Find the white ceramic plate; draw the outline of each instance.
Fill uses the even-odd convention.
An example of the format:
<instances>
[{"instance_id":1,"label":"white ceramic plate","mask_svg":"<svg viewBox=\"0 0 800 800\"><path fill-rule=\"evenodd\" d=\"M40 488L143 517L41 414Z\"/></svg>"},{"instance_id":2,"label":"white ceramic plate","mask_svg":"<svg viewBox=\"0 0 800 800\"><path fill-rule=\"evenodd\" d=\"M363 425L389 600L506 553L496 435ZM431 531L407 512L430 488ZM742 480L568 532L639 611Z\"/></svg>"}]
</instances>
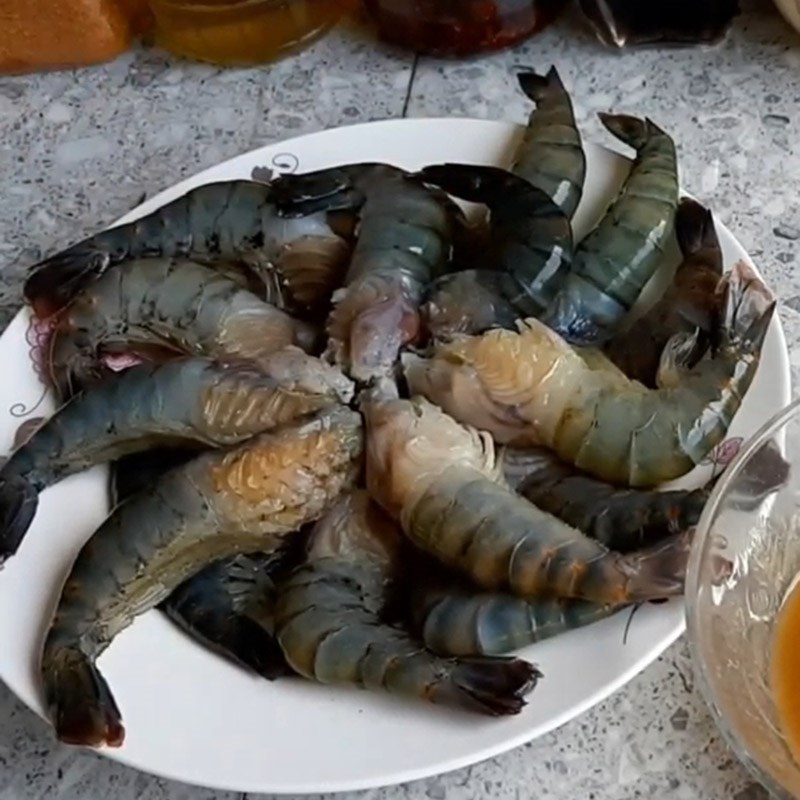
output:
<instances>
[{"instance_id":1,"label":"white ceramic plate","mask_svg":"<svg viewBox=\"0 0 800 800\"><path fill-rule=\"evenodd\" d=\"M523 713L516 718L488 719L358 691L323 687L291 679L270 684L238 670L189 641L155 611L143 616L116 640L99 662L121 708L128 734L123 749L105 751L109 756L152 773L215 788L276 793L304 793L368 788L421 778L471 764L522 744L553 729L604 699L655 659L684 629L682 602L640 608L625 635L628 613L527 649L523 655L537 662L545 675ZM77 550L107 514L106 470L97 469L64 481L43 494L35 520L17 556L0 572L0 676L27 705L42 715L37 674L38 649L61 583ZM305 171L348 162L385 160L411 170L444 160L504 165L521 129L509 124L473 120L394 120L317 133L245 154L176 185L142 205L128 216L137 217L205 182L249 177L256 166ZM21 424L52 412L52 401L33 370L31 352L37 342L25 311L14 320L0 340L4 380L0 384L0 447L8 451ZM730 458L739 438L754 432L789 399L789 371L784 337L777 319L767 338L758 375L734 423L727 444L683 483L698 484ZM575 220L579 236L594 222L626 173L626 160L601 147L588 145L589 168L584 201ZM719 227L727 264L747 256L730 233Z\"/></svg>"}]
</instances>

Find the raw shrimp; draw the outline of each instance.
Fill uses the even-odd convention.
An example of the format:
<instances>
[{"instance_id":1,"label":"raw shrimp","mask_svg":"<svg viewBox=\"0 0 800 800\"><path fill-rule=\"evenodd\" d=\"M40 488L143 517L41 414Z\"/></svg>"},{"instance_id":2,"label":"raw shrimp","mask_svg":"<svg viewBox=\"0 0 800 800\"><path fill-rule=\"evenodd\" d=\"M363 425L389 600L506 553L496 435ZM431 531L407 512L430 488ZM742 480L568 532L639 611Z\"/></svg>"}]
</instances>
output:
<instances>
[{"instance_id":1,"label":"raw shrimp","mask_svg":"<svg viewBox=\"0 0 800 800\"><path fill-rule=\"evenodd\" d=\"M687 366L693 366L704 354L719 323L722 295L717 289L722 276L723 258L711 213L693 199L682 199L676 217L676 232L683 259L677 270L672 284L659 301L627 330L616 335L607 345L606 352L610 359L630 377L654 389L661 355L669 339L675 334L686 333L699 329L698 346L687 358Z\"/></svg>"},{"instance_id":2,"label":"raw shrimp","mask_svg":"<svg viewBox=\"0 0 800 800\"><path fill-rule=\"evenodd\" d=\"M172 620L194 640L227 659L270 680L291 673L273 634L272 621L275 599L274 574L283 569L283 553L266 555L239 555L212 563L173 591L160 607Z\"/></svg>"},{"instance_id":3,"label":"raw shrimp","mask_svg":"<svg viewBox=\"0 0 800 800\"><path fill-rule=\"evenodd\" d=\"M624 377L609 361L605 369L600 354L588 362L542 322L530 319L521 324L519 333L498 329L477 337L460 337L448 344L439 344L430 361L409 355L404 358L405 375L411 390L425 395L462 421L492 432L499 441L519 445L542 444L554 450L562 460L610 483L638 487L652 486L685 474L706 456L724 437L758 368L762 344L775 309L773 296L748 266L740 262L726 279L725 306L717 350L690 369L682 365L683 354L693 346L692 336L675 335L666 348L658 378L661 389L651 390Z\"/></svg>"},{"instance_id":4,"label":"raw shrimp","mask_svg":"<svg viewBox=\"0 0 800 800\"><path fill-rule=\"evenodd\" d=\"M193 640L233 662L271 680L291 672L274 637L274 604L276 596L275 584L299 562L302 555L302 536L292 536L278 551L268 554L238 555L212 563L175 589L159 608ZM112 507L159 480L167 471L197 456L190 451L162 448L127 455L112 465L111 482Z\"/></svg>"},{"instance_id":5,"label":"raw shrimp","mask_svg":"<svg viewBox=\"0 0 800 800\"><path fill-rule=\"evenodd\" d=\"M520 315L506 298L513 289L513 278L504 272L485 270L467 270L445 275L435 281L429 289L426 301L422 308L423 323L428 335L435 339L447 339L457 334L470 334L481 333L494 327L513 328Z\"/></svg>"},{"instance_id":6,"label":"raw shrimp","mask_svg":"<svg viewBox=\"0 0 800 800\"><path fill-rule=\"evenodd\" d=\"M486 204L491 212L487 261L493 268L505 271L513 280L504 284L509 303L523 316L540 314L550 305L570 270L573 253L572 229L568 218L546 193L519 177L499 168L458 164L444 164L424 168L419 174L425 180L464 200Z\"/></svg>"},{"instance_id":7,"label":"raw shrimp","mask_svg":"<svg viewBox=\"0 0 800 800\"><path fill-rule=\"evenodd\" d=\"M373 497L400 522L406 534L417 547L489 591L508 591L525 598L548 596L579 599L613 605L661 598L681 593L685 571L688 537L676 536L652 549L625 556L613 552L519 497L504 482L490 435L463 426L422 398L404 400L390 399L388 394L370 393L362 401L367 428L367 485Z\"/></svg>"},{"instance_id":8,"label":"raw shrimp","mask_svg":"<svg viewBox=\"0 0 800 800\"><path fill-rule=\"evenodd\" d=\"M518 79L523 92L536 103L536 109L532 113L522 142L517 151L512 171L545 192L563 211L569 219L573 216L581 200L586 172L586 160L579 131L575 119L571 100L556 69L552 67L545 77L532 72L519 73Z\"/></svg>"},{"instance_id":9,"label":"raw shrimp","mask_svg":"<svg viewBox=\"0 0 800 800\"><path fill-rule=\"evenodd\" d=\"M111 271L87 287L57 319L50 347L49 367L54 384L62 397L68 397L78 388L89 385L108 372L101 358L101 354L134 353L151 360L182 353L228 360L250 360L268 371L271 358L276 352L293 344L309 349L317 336L313 329L263 301L212 269L192 263L152 259L133 262ZM329 376L350 389L348 380L328 367ZM294 358L299 366L301 358L299 354Z\"/></svg>"},{"instance_id":10,"label":"raw shrimp","mask_svg":"<svg viewBox=\"0 0 800 800\"><path fill-rule=\"evenodd\" d=\"M599 621L615 613L619 607L569 599L545 599L529 600L505 593L476 591L461 581L433 576L421 580L416 574L411 597L412 625L430 650L444 656L503 655L526 646Z\"/></svg>"},{"instance_id":11,"label":"raw shrimp","mask_svg":"<svg viewBox=\"0 0 800 800\"><path fill-rule=\"evenodd\" d=\"M81 550L67 578L43 650L41 666L46 704L60 740L75 744L120 746L124 736L120 715L110 691L94 662L116 635L141 614L167 598L181 584L212 562L236 554L274 551L289 534L319 517L358 477L363 444L361 419L357 413L338 406L281 432L262 434L230 450L209 452L164 475L157 484L120 504Z\"/></svg>"},{"instance_id":12,"label":"raw shrimp","mask_svg":"<svg viewBox=\"0 0 800 800\"><path fill-rule=\"evenodd\" d=\"M676 153L673 140L651 121L632 117L601 114L601 120L612 133L637 151L636 160L620 193L599 224L577 247L571 272L553 303L543 318L548 325L569 341L578 344L597 344L608 340L616 331L621 321L637 300L643 288L663 261L665 248L673 233L675 212L678 204L678 181Z\"/></svg>"},{"instance_id":13,"label":"raw shrimp","mask_svg":"<svg viewBox=\"0 0 800 800\"><path fill-rule=\"evenodd\" d=\"M328 321L328 355L355 379L365 382L392 373L401 347L416 339L420 330L419 308L426 288L449 264L456 228L464 225L461 213L443 193L431 190L415 177L387 165L363 164L303 175L284 176L274 183L276 195L280 197L285 184L289 196L305 198L303 207L335 209L343 206L358 206L360 215L357 242L343 288L334 295L335 304Z\"/></svg>"},{"instance_id":14,"label":"raw shrimp","mask_svg":"<svg viewBox=\"0 0 800 800\"><path fill-rule=\"evenodd\" d=\"M710 494L710 487L694 490L657 491L619 488L581 473L559 459L547 448L517 449L507 448L502 455L505 478L515 490L538 507L580 530L613 550L629 552L665 539L669 535L695 527Z\"/></svg>"},{"instance_id":15,"label":"raw shrimp","mask_svg":"<svg viewBox=\"0 0 800 800\"><path fill-rule=\"evenodd\" d=\"M443 659L429 652L403 630L382 621L382 614L397 572L402 534L363 491L345 497L318 523L311 536L308 560L280 589L275 611L277 639L290 666L305 677L326 684L347 684L493 715L517 714L525 704L524 697L533 689L540 674L534 666L519 659Z\"/></svg>"},{"instance_id":16,"label":"raw shrimp","mask_svg":"<svg viewBox=\"0 0 800 800\"><path fill-rule=\"evenodd\" d=\"M225 367L200 358L176 360L157 367L149 365L133 368L72 399L20 446L0 469L0 562L16 552L36 511L39 492L67 476L129 453L145 450L157 444L202 447L231 445L338 402L333 388L310 381L304 386L300 375L293 385L284 386L253 368L244 366Z\"/></svg>"},{"instance_id":17,"label":"raw shrimp","mask_svg":"<svg viewBox=\"0 0 800 800\"><path fill-rule=\"evenodd\" d=\"M348 221L321 214L287 219L276 213L269 184L239 180L200 186L141 219L98 233L34 266L23 292L39 317L47 317L64 306L89 283L120 262L131 259L155 257L190 257L194 260L228 267L236 263L244 264L256 280L253 288L272 303L281 304L285 294L288 305L316 305L325 298L339 281L350 251L346 236Z\"/></svg>"}]
</instances>

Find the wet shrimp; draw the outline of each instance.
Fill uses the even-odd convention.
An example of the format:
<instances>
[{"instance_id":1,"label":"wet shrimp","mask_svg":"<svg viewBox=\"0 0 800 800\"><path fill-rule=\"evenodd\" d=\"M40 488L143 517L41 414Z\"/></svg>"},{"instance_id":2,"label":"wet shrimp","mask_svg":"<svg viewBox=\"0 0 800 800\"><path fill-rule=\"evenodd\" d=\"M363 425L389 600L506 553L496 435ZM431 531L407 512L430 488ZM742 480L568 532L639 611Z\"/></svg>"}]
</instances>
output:
<instances>
[{"instance_id":1,"label":"wet shrimp","mask_svg":"<svg viewBox=\"0 0 800 800\"><path fill-rule=\"evenodd\" d=\"M574 344L601 344L611 337L663 260L666 246L672 236L679 192L676 154L673 139L649 120L641 120L630 116L600 114L602 122L613 134L636 150L637 155L630 173L618 196L598 225L577 247L571 271L551 306L542 318L550 327Z\"/></svg>"},{"instance_id":2,"label":"wet shrimp","mask_svg":"<svg viewBox=\"0 0 800 800\"><path fill-rule=\"evenodd\" d=\"M239 555L212 563L173 591L160 607L175 624L194 640L232 662L271 681L291 672L273 635L273 617L276 592L274 578L285 570L283 553L279 552L267 555Z\"/></svg>"},{"instance_id":3,"label":"wet shrimp","mask_svg":"<svg viewBox=\"0 0 800 800\"><path fill-rule=\"evenodd\" d=\"M36 265L25 284L24 293L39 317L47 317L64 306L89 283L114 266L126 260L155 257L185 257L226 268L242 263L247 271L245 278L260 296L275 304L291 306L312 306L324 303L343 273L350 251L347 235L353 224L341 214L334 217L323 213L288 219L275 212L270 185L258 182L237 180L200 186L138 220L100 232Z\"/></svg>"},{"instance_id":4,"label":"wet shrimp","mask_svg":"<svg viewBox=\"0 0 800 800\"><path fill-rule=\"evenodd\" d=\"M486 260L493 268L507 273L511 280L501 284L507 300L520 316L538 316L550 305L570 270L573 256L573 240L569 219L547 194L521 178L499 168L459 164L444 164L426 167L419 173L422 179L461 199L485 204L490 210L489 239Z\"/></svg>"},{"instance_id":5,"label":"wet shrimp","mask_svg":"<svg viewBox=\"0 0 800 800\"><path fill-rule=\"evenodd\" d=\"M694 200L684 198L680 203L676 217L676 232L683 259L677 270L672 284L657 303L625 331L619 333L607 344L606 352L610 359L630 377L653 389L656 385L656 377L662 353L671 336L699 331L696 350L687 357L687 365L692 366L704 355L719 324L723 294L718 291L722 276L723 256L711 213Z\"/></svg>"},{"instance_id":6,"label":"wet shrimp","mask_svg":"<svg viewBox=\"0 0 800 800\"><path fill-rule=\"evenodd\" d=\"M90 285L58 316L50 345L48 368L58 393L65 398L109 373L101 356L119 353L133 353L147 360L160 360L180 354L200 355L218 359L251 361L269 372L274 354L294 344L310 350L317 334L310 326L291 317L213 270L198 264L151 259L133 262L111 271ZM327 375L349 391L349 381L328 366ZM302 357L298 354L294 358L298 367Z\"/></svg>"},{"instance_id":7,"label":"wet shrimp","mask_svg":"<svg viewBox=\"0 0 800 800\"><path fill-rule=\"evenodd\" d=\"M362 490L341 500L316 526L311 535L308 562L280 586L275 612L277 639L291 667L306 678L325 684L346 684L492 715L517 714L525 704L525 696L533 689L540 674L534 666L522 660L493 658L445 659L432 654L400 628L383 622L382 615L399 568L402 533Z\"/></svg>"},{"instance_id":8,"label":"wet shrimp","mask_svg":"<svg viewBox=\"0 0 800 800\"><path fill-rule=\"evenodd\" d=\"M449 265L456 229L464 224L462 214L443 193L434 191L412 176L388 165L365 164L348 166L305 175L284 176L274 183L279 198L285 189L290 198L304 198L302 209L359 207L358 239L343 287L334 296L334 306L328 321L328 355L356 380L366 382L393 372L400 349L417 338L420 332L419 308L428 284Z\"/></svg>"},{"instance_id":9,"label":"wet shrimp","mask_svg":"<svg viewBox=\"0 0 800 800\"><path fill-rule=\"evenodd\" d=\"M586 160L570 97L565 88L556 69L552 67L545 77L532 72L519 73L518 79L523 92L536 103L536 109L532 112L523 140L516 153L512 171L543 191L559 206L569 219L573 216L582 196L586 172Z\"/></svg>"},{"instance_id":10,"label":"wet shrimp","mask_svg":"<svg viewBox=\"0 0 800 800\"><path fill-rule=\"evenodd\" d=\"M671 535L695 527L710 494L710 487L694 490L663 491L620 488L583 474L563 462L547 448L514 449L508 447L503 453L503 467L506 480L520 494L541 509L575 527L612 550L628 552L659 542Z\"/></svg>"},{"instance_id":11,"label":"wet shrimp","mask_svg":"<svg viewBox=\"0 0 800 800\"><path fill-rule=\"evenodd\" d=\"M212 562L238 554L275 551L289 534L319 517L358 477L363 444L361 419L355 412L339 407L276 433L264 433L230 450L211 451L164 475L156 484L119 505L81 549L66 580L43 649L41 668L46 706L60 740L75 744L120 746L125 732L115 700L94 662L116 636L138 616L166 599L177 587Z\"/></svg>"},{"instance_id":12,"label":"wet shrimp","mask_svg":"<svg viewBox=\"0 0 800 800\"><path fill-rule=\"evenodd\" d=\"M518 445L541 444L553 450L563 460L603 480L623 486L650 487L683 475L699 463L724 437L758 368L763 341L774 313L774 297L748 266L740 262L726 279L725 306L717 350L690 369L683 362L686 353L694 350L693 335L672 337L665 351L657 380L660 390L650 390L626 377L598 353L589 362L540 321L530 319L520 324L520 331L493 330L480 337L459 337L450 343L438 345L431 360L409 355L404 358L405 375L411 389L433 400L458 419L492 432L498 441Z\"/></svg>"},{"instance_id":13,"label":"wet shrimp","mask_svg":"<svg viewBox=\"0 0 800 800\"><path fill-rule=\"evenodd\" d=\"M513 328L520 315L506 297L515 290L513 278L504 272L485 270L466 270L442 276L430 286L422 310L423 325L428 336L434 339L448 339L457 334L478 334L495 327Z\"/></svg>"},{"instance_id":14,"label":"wet shrimp","mask_svg":"<svg viewBox=\"0 0 800 800\"><path fill-rule=\"evenodd\" d=\"M198 448L228 446L334 404L339 400L332 387L312 377L304 383L300 374L287 386L249 366L223 366L200 358L176 360L159 366L145 365L133 368L76 397L62 407L22 445L15 450L0 470L0 563L16 552L36 511L39 494L49 486L76 472L158 444Z\"/></svg>"},{"instance_id":15,"label":"wet shrimp","mask_svg":"<svg viewBox=\"0 0 800 800\"><path fill-rule=\"evenodd\" d=\"M421 580L417 575L411 590L411 624L430 650L444 656L504 655L534 643L586 626L610 616L618 611L619 607L569 599L526 599L502 592L477 591L460 580L432 575Z\"/></svg>"},{"instance_id":16,"label":"wet shrimp","mask_svg":"<svg viewBox=\"0 0 800 800\"><path fill-rule=\"evenodd\" d=\"M276 552L265 554L238 555L214 562L176 588L158 607L191 639L230 661L269 680L292 674L274 637L274 605L276 597L276 584L301 561L303 537L292 535ZM165 473L197 456L192 451L160 448L124 456L112 465L110 479L111 507L156 484Z\"/></svg>"},{"instance_id":17,"label":"wet shrimp","mask_svg":"<svg viewBox=\"0 0 800 800\"><path fill-rule=\"evenodd\" d=\"M504 482L490 435L461 425L424 399L394 400L383 386L366 395L362 405L367 427L367 485L373 497L400 522L405 533L418 548L488 591L508 591L520 597L563 597L614 605L667 597L682 592L688 548L688 537L676 536L655 547L626 556L611 551L515 494Z\"/></svg>"}]
</instances>

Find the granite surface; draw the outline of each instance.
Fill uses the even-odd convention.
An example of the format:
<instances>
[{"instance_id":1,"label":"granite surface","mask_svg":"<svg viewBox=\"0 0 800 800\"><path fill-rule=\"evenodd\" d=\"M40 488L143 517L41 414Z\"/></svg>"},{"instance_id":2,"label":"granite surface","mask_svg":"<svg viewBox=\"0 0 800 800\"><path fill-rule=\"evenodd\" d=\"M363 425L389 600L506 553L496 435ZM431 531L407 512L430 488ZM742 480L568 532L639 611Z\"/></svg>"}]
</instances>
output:
<instances>
[{"instance_id":1,"label":"granite surface","mask_svg":"<svg viewBox=\"0 0 800 800\"><path fill-rule=\"evenodd\" d=\"M262 144L317 129L388 117L457 115L523 120L527 107L512 77L516 67L557 65L574 95L588 136L604 140L593 112L605 109L645 112L673 132L679 142L684 186L710 205L745 245L780 296L796 386L800 371L800 206L796 201L800 162L800 41L766 1L752 0L724 45L692 49L615 52L599 47L574 13L527 45L485 58L456 63L420 58L375 44L366 29L348 24L294 59L263 69L224 71L174 60L154 50L137 50L102 68L37 76L0 78L0 323L5 324L19 304L20 277L27 263L115 219L145 196L216 162ZM542 797L623 800L640 797L756 800L767 795L744 771L722 742L696 690L685 640L679 642L616 695L557 731L511 753L452 775L360 795L381 800ZM123 800L229 800L237 795L194 789L147 776L92 755L55 745L46 726L0 686L0 800L113 797Z\"/></svg>"}]
</instances>

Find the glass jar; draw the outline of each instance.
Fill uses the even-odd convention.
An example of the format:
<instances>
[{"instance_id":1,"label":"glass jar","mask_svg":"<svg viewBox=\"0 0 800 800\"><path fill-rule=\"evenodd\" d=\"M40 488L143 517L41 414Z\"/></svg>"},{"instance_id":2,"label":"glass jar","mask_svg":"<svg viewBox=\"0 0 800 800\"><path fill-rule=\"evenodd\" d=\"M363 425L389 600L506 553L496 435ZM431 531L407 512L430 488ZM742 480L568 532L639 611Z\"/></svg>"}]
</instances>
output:
<instances>
[{"instance_id":1,"label":"glass jar","mask_svg":"<svg viewBox=\"0 0 800 800\"><path fill-rule=\"evenodd\" d=\"M158 44L181 56L228 65L242 65L260 63L280 58L309 44L333 25L354 6L357 0L201 0L150 0L156 23L155 36Z\"/></svg>"},{"instance_id":2,"label":"glass jar","mask_svg":"<svg viewBox=\"0 0 800 800\"><path fill-rule=\"evenodd\" d=\"M365 5L376 21L382 38L392 43L430 54L463 56L486 50L498 49L515 43L535 33L553 21L566 4L568 0L365 0Z\"/></svg>"}]
</instances>

